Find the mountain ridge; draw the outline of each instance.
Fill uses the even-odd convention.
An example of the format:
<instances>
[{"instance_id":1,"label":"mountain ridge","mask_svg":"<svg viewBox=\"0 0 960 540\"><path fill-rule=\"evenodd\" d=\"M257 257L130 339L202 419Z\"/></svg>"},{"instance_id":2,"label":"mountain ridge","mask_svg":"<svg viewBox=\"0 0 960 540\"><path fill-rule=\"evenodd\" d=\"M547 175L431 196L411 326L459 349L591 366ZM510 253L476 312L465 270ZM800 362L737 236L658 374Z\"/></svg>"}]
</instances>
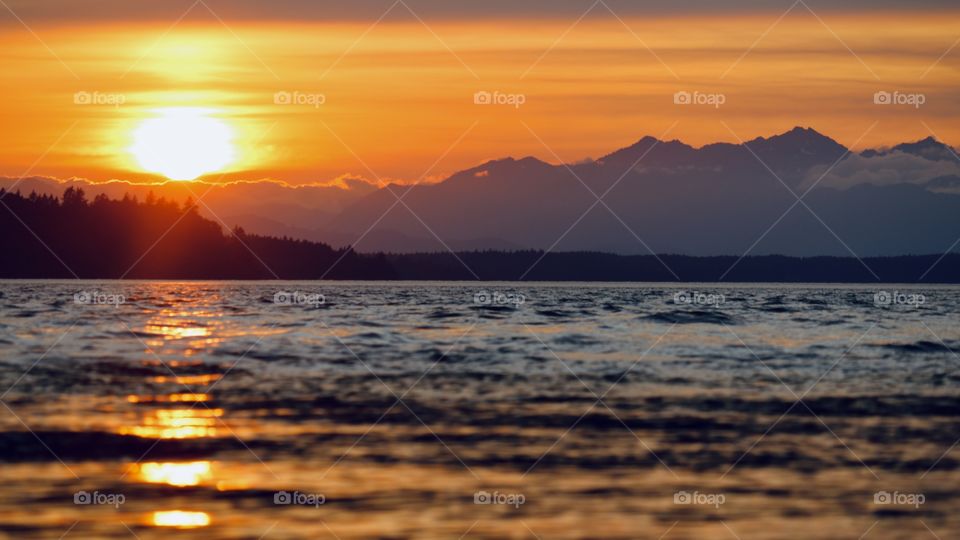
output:
<instances>
[{"instance_id":1,"label":"mountain ridge","mask_svg":"<svg viewBox=\"0 0 960 540\"><path fill-rule=\"evenodd\" d=\"M905 244L901 238L885 243L879 232L901 230L917 239L917 249L930 253L947 250L960 235L956 197L960 192L960 163L949 146L931 137L886 148L855 152L812 128L798 126L781 133L737 143L709 143L696 148L679 140L661 140L648 135L597 159L568 163L550 163L533 156L507 156L458 171L437 182L415 184L391 183L388 188L365 184L348 189L341 186L300 186L294 190L279 184L247 183L214 187L205 199L200 211L228 228L239 225L256 234L297 237L337 245L354 245L358 250L407 252L455 249L598 249L629 255L655 251L694 255L717 255L750 252L803 256L898 255ZM128 191L142 199L154 186L70 182L96 196L103 193L117 198ZM54 180L27 179L17 185L47 194L59 194L65 185ZM195 189L177 183L174 200L183 200ZM892 214L886 221L867 209L881 207ZM856 185L878 185L883 189L845 192ZM897 190L899 184L911 184L921 189ZM809 189L803 204L796 200ZM897 211L898 205L914 214Z\"/></svg>"},{"instance_id":2,"label":"mountain ridge","mask_svg":"<svg viewBox=\"0 0 960 540\"><path fill-rule=\"evenodd\" d=\"M421 238L428 246L433 236L436 248L476 246L478 238L503 239L522 248L578 250L596 247L618 253L672 252L693 255L719 255L759 249L763 253L783 253L800 256L858 254L854 245L876 256L899 255L869 230L890 230L862 209L875 205L888 209L896 202L921 213L925 205L944 213L920 220L936 230L915 230L899 215L892 221L921 238L918 249L932 251L947 249L960 234L960 222L933 201L944 201L960 215L960 200L953 194L939 192L953 184L943 179L915 190L898 191L890 187L844 194L843 186L832 186L830 177L821 173L858 154L812 128L799 126L785 132L740 143L713 143L696 148L677 140L665 141L649 136L599 158L583 162L553 164L531 157L497 159L450 175L446 180L426 186L416 186L405 192L403 209L392 208L396 199L392 194L376 193L360 199L324 226L328 233L364 251L407 251L404 245L377 243L365 235L350 236L376 222L376 229ZM811 204L821 205L821 211L799 205L807 219L785 219L815 171L817 178ZM784 219L795 230L770 233L780 244L758 237ZM906 142L890 154L915 150ZM861 215L857 223L849 221L851 208ZM846 208L836 206L836 200L843 200ZM949 176L940 172L931 178ZM833 229L850 229L842 234ZM832 213L828 220L820 213Z\"/></svg>"}]
</instances>

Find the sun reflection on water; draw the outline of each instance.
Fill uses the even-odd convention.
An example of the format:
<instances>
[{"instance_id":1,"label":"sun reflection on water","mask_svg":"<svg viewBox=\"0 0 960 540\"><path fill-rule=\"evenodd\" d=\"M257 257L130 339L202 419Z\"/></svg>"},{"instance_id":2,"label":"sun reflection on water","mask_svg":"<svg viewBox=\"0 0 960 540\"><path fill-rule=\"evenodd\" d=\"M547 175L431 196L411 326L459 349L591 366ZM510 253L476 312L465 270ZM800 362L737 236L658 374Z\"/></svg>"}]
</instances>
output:
<instances>
[{"instance_id":1,"label":"sun reflection on water","mask_svg":"<svg viewBox=\"0 0 960 540\"><path fill-rule=\"evenodd\" d=\"M164 339L198 338L211 336L212 332L209 328L202 326L182 326L166 324L148 324L145 328L146 333L162 335Z\"/></svg>"},{"instance_id":2,"label":"sun reflection on water","mask_svg":"<svg viewBox=\"0 0 960 540\"><path fill-rule=\"evenodd\" d=\"M211 521L210 515L205 512L175 510L177 511L156 511L152 513L150 520L150 524L157 527L190 528L196 528L209 526Z\"/></svg>"},{"instance_id":3,"label":"sun reflection on water","mask_svg":"<svg viewBox=\"0 0 960 540\"><path fill-rule=\"evenodd\" d=\"M157 376L152 378L151 381L160 384L170 383L187 386L194 385L205 385L210 384L220 379L221 375L219 374L197 374L199 375L165 376Z\"/></svg>"},{"instance_id":4,"label":"sun reflection on water","mask_svg":"<svg viewBox=\"0 0 960 540\"><path fill-rule=\"evenodd\" d=\"M135 477L147 483L162 484L181 487L188 486L196 486L213 480L212 466L210 461L195 461L182 463L168 462L161 463L155 462L136 464L131 467Z\"/></svg>"},{"instance_id":5,"label":"sun reflection on water","mask_svg":"<svg viewBox=\"0 0 960 540\"><path fill-rule=\"evenodd\" d=\"M151 396L128 395L127 402L135 404L141 403L188 402L205 402L209 400L208 394L190 393L181 393L175 394Z\"/></svg>"},{"instance_id":6,"label":"sun reflection on water","mask_svg":"<svg viewBox=\"0 0 960 540\"><path fill-rule=\"evenodd\" d=\"M190 409L158 409L150 412L142 421L142 425L121 427L119 433L123 435L132 435L145 438L172 439L181 439L211 437L215 437L217 433L216 423L223 414L223 409Z\"/></svg>"}]
</instances>

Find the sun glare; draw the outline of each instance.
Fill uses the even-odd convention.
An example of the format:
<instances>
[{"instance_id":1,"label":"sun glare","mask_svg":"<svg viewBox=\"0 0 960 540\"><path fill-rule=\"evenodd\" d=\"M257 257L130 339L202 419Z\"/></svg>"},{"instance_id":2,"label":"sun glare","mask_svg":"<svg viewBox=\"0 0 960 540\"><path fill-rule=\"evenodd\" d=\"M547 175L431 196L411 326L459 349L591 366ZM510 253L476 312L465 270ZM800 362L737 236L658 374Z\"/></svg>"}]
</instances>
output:
<instances>
[{"instance_id":1,"label":"sun glare","mask_svg":"<svg viewBox=\"0 0 960 540\"><path fill-rule=\"evenodd\" d=\"M193 180L203 175L216 172L231 164L235 160L234 132L224 121L212 116L213 110L197 108L167 108L156 111L157 116L142 121L133 132L133 144L129 150L142 169L149 172L161 174L172 180Z\"/></svg>"}]
</instances>

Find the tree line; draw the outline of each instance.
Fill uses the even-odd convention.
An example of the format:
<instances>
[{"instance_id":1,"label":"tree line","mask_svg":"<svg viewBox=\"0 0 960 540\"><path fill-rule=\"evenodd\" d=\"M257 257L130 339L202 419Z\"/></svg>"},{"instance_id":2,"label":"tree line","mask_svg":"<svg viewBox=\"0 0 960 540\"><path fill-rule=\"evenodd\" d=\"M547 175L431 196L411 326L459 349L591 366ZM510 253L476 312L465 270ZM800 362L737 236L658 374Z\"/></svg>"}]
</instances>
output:
<instances>
[{"instance_id":1,"label":"tree line","mask_svg":"<svg viewBox=\"0 0 960 540\"><path fill-rule=\"evenodd\" d=\"M197 204L189 200L181 204L150 194L143 202L129 195L117 200L101 195L89 201L82 189L70 187L59 197L0 190L0 278L169 279L321 279L344 280L470 280L700 282L761 282L960 283L960 254L937 254L882 258L751 256L696 257L680 255L620 255L605 253L548 253L538 250L402 254L361 254L348 247L335 248L323 243L250 234L239 227L229 231L199 213Z\"/></svg>"}]
</instances>

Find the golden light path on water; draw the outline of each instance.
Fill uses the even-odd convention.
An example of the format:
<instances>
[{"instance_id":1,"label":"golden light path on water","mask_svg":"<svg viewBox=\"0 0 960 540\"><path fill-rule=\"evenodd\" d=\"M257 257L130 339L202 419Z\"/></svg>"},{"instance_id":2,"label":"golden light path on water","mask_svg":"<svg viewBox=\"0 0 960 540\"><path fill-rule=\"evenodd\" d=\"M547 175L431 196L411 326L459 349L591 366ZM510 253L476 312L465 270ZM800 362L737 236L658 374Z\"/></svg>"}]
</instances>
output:
<instances>
[{"instance_id":1,"label":"golden light path on water","mask_svg":"<svg viewBox=\"0 0 960 540\"><path fill-rule=\"evenodd\" d=\"M171 385L184 392L150 395L128 395L127 402L136 405L160 405L164 407L150 410L142 416L138 425L120 427L120 434L160 440L210 438L219 436L218 426L225 411L221 408L210 408L206 404L211 398L206 391L197 391L196 387L208 387L222 378L220 373L200 373L178 374L177 369L204 370L203 362L196 361L173 360L163 361L159 355L168 352L163 349L173 342L186 343L186 349L175 349L177 356L191 357L218 343L210 326L189 322L200 315L205 319L215 319L221 315L215 311L183 311L165 310L144 326L144 333L151 336L145 343L147 355L156 359L142 362L147 366L162 365L170 374L150 377L149 382L158 385ZM207 485L215 482L214 463L207 460L181 462L155 462L133 463L127 470L135 480L152 484L163 484L180 488ZM160 528L193 529L207 527L212 523L211 515L204 511L176 509L154 511L144 521L147 525Z\"/></svg>"}]
</instances>

